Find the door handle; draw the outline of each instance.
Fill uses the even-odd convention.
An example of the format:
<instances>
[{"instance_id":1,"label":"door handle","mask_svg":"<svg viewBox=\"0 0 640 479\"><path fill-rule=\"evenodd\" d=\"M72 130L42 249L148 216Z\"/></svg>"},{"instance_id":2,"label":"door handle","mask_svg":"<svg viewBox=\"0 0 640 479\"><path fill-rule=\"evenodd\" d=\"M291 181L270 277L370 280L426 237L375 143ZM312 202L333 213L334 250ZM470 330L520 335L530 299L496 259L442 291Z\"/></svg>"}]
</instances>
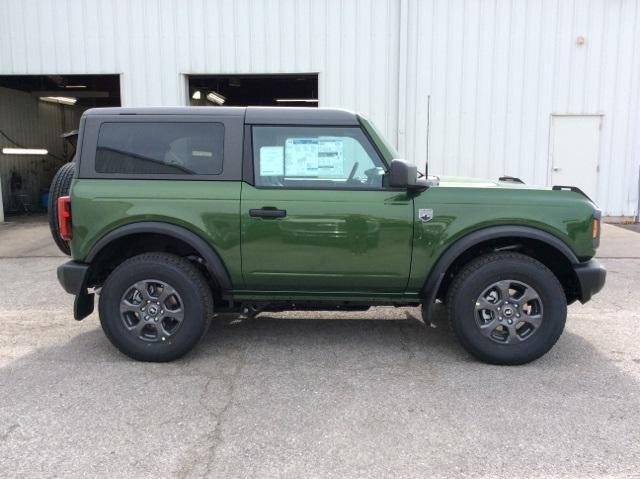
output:
<instances>
[{"instance_id":1,"label":"door handle","mask_svg":"<svg viewBox=\"0 0 640 479\"><path fill-rule=\"evenodd\" d=\"M248 214L252 217L274 218L285 217L286 215L286 210L276 209L271 209L264 208L260 209L250 209Z\"/></svg>"},{"instance_id":2,"label":"door handle","mask_svg":"<svg viewBox=\"0 0 640 479\"><path fill-rule=\"evenodd\" d=\"M555 167L551 169L555 172L561 171L561 168L557 167Z\"/></svg>"}]
</instances>

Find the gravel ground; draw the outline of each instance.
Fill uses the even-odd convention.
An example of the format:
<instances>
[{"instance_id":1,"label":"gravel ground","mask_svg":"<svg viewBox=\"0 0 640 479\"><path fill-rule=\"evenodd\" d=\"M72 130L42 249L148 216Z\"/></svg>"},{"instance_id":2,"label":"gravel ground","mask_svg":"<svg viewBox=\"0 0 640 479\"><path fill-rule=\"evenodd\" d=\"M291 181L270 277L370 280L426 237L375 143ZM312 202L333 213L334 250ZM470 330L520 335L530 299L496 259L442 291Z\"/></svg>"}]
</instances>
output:
<instances>
[{"instance_id":1,"label":"gravel ground","mask_svg":"<svg viewBox=\"0 0 640 479\"><path fill-rule=\"evenodd\" d=\"M215 324L197 350L182 360L164 365L136 363L119 354L103 336L96 314L78 323L71 316L72 298L63 292L55 280L55 269L63 260L46 240L46 225L28 223L0 226L0 474L5 477L293 477L349 478L354 477L640 477L640 348L636 332L640 326L640 234L606 225L601 254L610 274L604 291L588 304L570 306L566 331L554 349L539 361L520 367L485 366L469 357L452 338L439 308L432 328L415 321L416 309L375 308L365 313L295 313L264 315L250 321Z\"/></svg>"}]
</instances>

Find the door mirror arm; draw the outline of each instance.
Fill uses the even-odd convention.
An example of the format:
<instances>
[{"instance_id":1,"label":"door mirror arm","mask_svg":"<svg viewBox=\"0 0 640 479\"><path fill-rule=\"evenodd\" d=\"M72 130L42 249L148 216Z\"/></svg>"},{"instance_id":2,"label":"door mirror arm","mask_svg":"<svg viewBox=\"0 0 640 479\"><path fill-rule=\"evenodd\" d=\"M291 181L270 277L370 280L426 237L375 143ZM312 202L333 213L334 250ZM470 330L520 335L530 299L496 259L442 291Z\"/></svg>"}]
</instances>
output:
<instances>
[{"instance_id":1,"label":"door mirror arm","mask_svg":"<svg viewBox=\"0 0 640 479\"><path fill-rule=\"evenodd\" d=\"M413 186L409 186L408 189L410 191L416 191L418 192L423 191L429 188L429 184L426 179L427 178L418 178L417 177L416 182Z\"/></svg>"}]
</instances>

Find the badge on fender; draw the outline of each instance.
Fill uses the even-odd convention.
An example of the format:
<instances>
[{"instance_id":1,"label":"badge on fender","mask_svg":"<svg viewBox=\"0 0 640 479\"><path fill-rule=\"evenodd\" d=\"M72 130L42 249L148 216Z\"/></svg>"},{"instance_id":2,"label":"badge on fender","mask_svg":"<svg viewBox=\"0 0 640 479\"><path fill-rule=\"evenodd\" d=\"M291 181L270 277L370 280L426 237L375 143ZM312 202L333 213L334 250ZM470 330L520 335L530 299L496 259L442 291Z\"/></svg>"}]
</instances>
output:
<instances>
[{"instance_id":1,"label":"badge on fender","mask_svg":"<svg viewBox=\"0 0 640 479\"><path fill-rule=\"evenodd\" d=\"M419 219L423 222L426 222L430 221L433 217L433 210L431 209L419 209L418 214Z\"/></svg>"}]
</instances>

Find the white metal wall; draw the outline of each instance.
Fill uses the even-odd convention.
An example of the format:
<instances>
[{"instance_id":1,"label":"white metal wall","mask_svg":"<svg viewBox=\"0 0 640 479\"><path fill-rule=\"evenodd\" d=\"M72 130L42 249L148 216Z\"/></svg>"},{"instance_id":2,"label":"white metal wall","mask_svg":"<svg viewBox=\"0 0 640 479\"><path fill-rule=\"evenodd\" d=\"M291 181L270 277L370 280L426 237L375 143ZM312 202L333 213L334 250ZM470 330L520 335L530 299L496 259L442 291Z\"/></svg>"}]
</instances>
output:
<instances>
[{"instance_id":1,"label":"white metal wall","mask_svg":"<svg viewBox=\"0 0 640 479\"><path fill-rule=\"evenodd\" d=\"M185 74L228 73L293 73L318 72L320 105L352 108L370 116L409 159L421 165L426 156L427 103L431 96L430 171L445 174L492 177L507 173L537 184L547 184L550 115L556 113L603 113L598 201L610 215L635 215L637 210L640 139L640 10L637 0L135 0L0 0L0 74L44 74L121 73L122 105L174 105L187 103ZM584 36L584 46L576 45L577 36Z\"/></svg>"},{"instance_id":2,"label":"white metal wall","mask_svg":"<svg viewBox=\"0 0 640 479\"><path fill-rule=\"evenodd\" d=\"M0 0L0 73L121 73L122 105L184 105L187 100L184 74L225 73L288 73L319 72L319 94L322 105L339 105L368 112L384 131L395 132L397 121L398 8L395 0L342 1L338 0L220 0L216 1L194 0L104 0L95 2L38 0L24 1Z\"/></svg>"},{"instance_id":3,"label":"white metal wall","mask_svg":"<svg viewBox=\"0 0 640 479\"><path fill-rule=\"evenodd\" d=\"M400 127L405 120L405 135L400 137L400 148L411 158L422 158L427 150L425 133L427 96L431 94L430 169L435 172L476 176L509 174L520 177L528 183L547 184L549 167L549 132L552 114L603 114L597 201L609 215L636 215L638 203L640 152L640 2L633 0L543 0L426 1L406 1L407 69ZM579 36L584 37L584 46L576 44Z\"/></svg>"}]
</instances>

